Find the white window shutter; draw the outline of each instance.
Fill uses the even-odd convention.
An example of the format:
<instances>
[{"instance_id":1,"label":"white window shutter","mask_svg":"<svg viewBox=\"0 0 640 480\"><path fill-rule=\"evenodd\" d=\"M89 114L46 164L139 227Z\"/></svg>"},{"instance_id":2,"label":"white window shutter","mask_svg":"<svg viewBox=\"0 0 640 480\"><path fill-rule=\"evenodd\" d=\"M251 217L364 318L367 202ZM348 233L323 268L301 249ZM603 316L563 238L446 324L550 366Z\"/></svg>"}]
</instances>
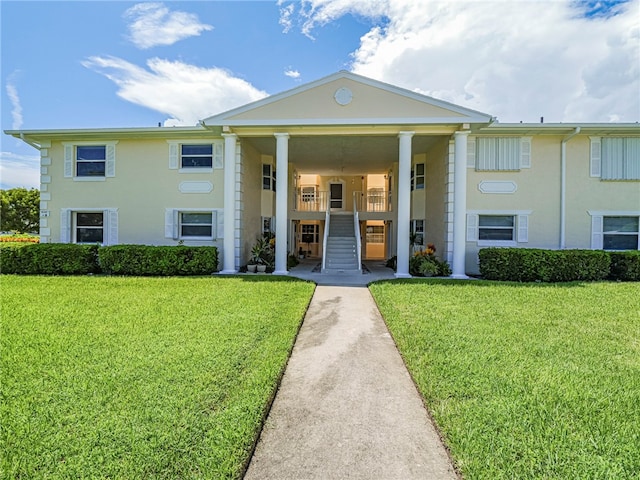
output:
<instances>
[{"instance_id":1,"label":"white window shutter","mask_svg":"<svg viewBox=\"0 0 640 480\"><path fill-rule=\"evenodd\" d=\"M275 234L276 230L276 218L274 215L272 218L271 216L270 231Z\"/></svg>"},{"instance_id":2,"label":"white window shutter","mask_svg":"<svg viewBox=\"0 0 640 480\"><path fill-rule=\"evenodd\" d=\"M169 169L178 169L179 157L179 144L174 142L169 144Z\"/></svg>"},{"instance_id":3,"label":"white window shutter","mask_svg":"<svg viewBox=\"0 0 640 480\"><path fill-rule=\"evenodd\" d=\"M592 216L592 227L591 248L595 250L599 250L603 248L603 216Z\"/></svg>"},{"instance_id":4,"label":"white window shutter","mask_svg":"<svg viewBox=\"0 0 640 480\"><path fill-rule=\"evenodd\" d=\"M178 211L174 209L165 209L165 238L178 239Z\"/></svg>"},{"instance_id":5,"label":"white window shutter","mask_svg":"<svg viewBox=\"0 0 640 480\"><path fill-rule=\"evenodd\" d=\"M115 145L106 145L105 152L106 150L106 162L105 177L115 177Z\"/></svg>"},{"instance_id":6,"label":"white window shutter","mask_svg":"<svg viewBox=\"0 0 640 480\"><path fill-rule=\"evenodd\" d=\"M223 209L219 209L218 208L216 217L217 219L216 221L217 225L216 234L215 238L224 238L224 221L223 219L224 211Z\"/></svg>"},{"instance_id":7,"label":"white window shutter","mask_svg":"<svg viewBox=\"0 0 640 480\"><path fill-rule=\"evenodd\" d=\"M74 145L64 145L64 177L70 178L73 177L74 151Z\"/></svg>"},{"instance_id":8,"label":"white window shutter","mask_svg":"<svg viewBox=\"0 0 640 480\"><path fill-rule=\"evenodd\" d=\"M517 215L517 243L528 243L528 215Z\"/></svg>"},{"instance_id":9,"label":"white window shutter","mask_svg":"<svg viewBox=\"0 0 640 480\"><path fill-rule=\"evenodd\" d=\"M520 137L520 168L531 168L531 147L532 137Z\"/></svg>"},{"instance_id":10,"label":"white window shutter","mask_svg":"<svg viewBox=\"0 0 640 480\"><path fill-rule=\"evenodd\" d=\"M467 142L467 168L475 168L476 162L476 137L468 137Z\"/></svg>"},{"instance_id":11,"label":"white window shutter","mask_svg":"<svg viewBox=\"0 0 640 480\"><path fill-rule=\"evenodd\" d=\"M60 243L70 243L71 239L71 209L61 209L60 226Z\"/></svg>"},{"instance_id":12,"label":"white window shutter","mask_svg":"<svg viewBox=\"0 0 640 480\"><path fill-rule=\"evenodd\" d=\"M222 169L224 164L223 161L224 150L224 146L223 142L214 142L213 147L213 167L216 169Z\"/></svg>"},{"instance_id":13,"label":"white window shutter","mask_svg":"<svg viewBox=\"0 0 640 480\"><path fill-rule=\"evenodd\" d=\"M104 215L107 219L106 245L118 245L118 209L109 209L104 212Z\"/></svg>"},{"instance_id":14,"label":"white window shutter","mask_svg":"<svg viewBox=\"0 0 640 480\"><path fill-rule=\"evenodd\" d=\"M590 153L590 177L601 177L601 137L590 137L591 144Z\"/></svg>"},{"instance_id":15,"label":"white window shutter","mask_svg":"<svg viewBox=\"0 0 640 480\"><path fill-rule=\"evenodd\" d=\"M478 215L474 214L467 214L467 236L466 240L469 242L476 242L478 239Z\"/></svg>"}]
</instances>

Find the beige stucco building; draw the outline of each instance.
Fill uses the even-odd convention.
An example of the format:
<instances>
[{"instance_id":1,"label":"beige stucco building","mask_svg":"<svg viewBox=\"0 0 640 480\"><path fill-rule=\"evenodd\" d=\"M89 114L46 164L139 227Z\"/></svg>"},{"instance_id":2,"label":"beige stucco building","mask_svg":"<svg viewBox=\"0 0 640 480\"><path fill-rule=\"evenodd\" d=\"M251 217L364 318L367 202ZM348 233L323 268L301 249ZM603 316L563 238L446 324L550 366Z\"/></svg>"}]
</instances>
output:
<instances>
[{"instance_id":1,"label":"beige stucco building","mask_svg":"<svg viewBox=\"0 0 640 480\"><path fill-rule=\"evenodd\" d=\"M168 245L185 244L218 246L222 255L221 271L231 274L246 264L252 244L267 229L276 235L276 273L286 274L289 253L321 258L324 270L345 271L360 268L360 259L398 258L397 277L408 276L408 260L416 246L409 245L412 232L418 245L434 244L438 253L452 265L454 278L478 272L477 251L484 246L511 246L545 248L640 249L640 124L503 124L484 114L347 72L339 73L204 120L194 127L6 131L39 149L41 157L41 242Z\"/></svg>"}]
</instances>

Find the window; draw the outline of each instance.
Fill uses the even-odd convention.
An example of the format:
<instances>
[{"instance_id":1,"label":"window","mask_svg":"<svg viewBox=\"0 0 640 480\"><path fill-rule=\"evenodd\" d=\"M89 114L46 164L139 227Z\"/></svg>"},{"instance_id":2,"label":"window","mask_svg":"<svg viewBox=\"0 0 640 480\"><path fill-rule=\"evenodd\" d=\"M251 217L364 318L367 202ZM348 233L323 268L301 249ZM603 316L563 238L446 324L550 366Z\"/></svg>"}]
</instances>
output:
<instances>
[{"instance_id":1,"label":"window","mask_svg":"<svg viewBox=\"0 0 640 480\"><path fill-rule=\"evenodd\" d=\"M384 243L384 225L367 225L366 230L366 243L377 243L381 244Z\"/></svg>"},{"instance_id":2,"label":"window","mask_svg":"<svg viewBox=\"0 0 640 480\"><path fill-rule=\"evenodd\" d=\"M115 146L117 141L100 143L80 142L71 143L63 142L64 152L64 176L79 181L104 181L106 177L115 177Z\"/></svg>"},{"instance_id":3,"label":"window","mask_svg":"<svg viewBox=\"0 0 640 480\"><path fill-rule=\"evenodd\" d=\"M264 234L268 234L275 233L275 218L273 217L262 217L262 233Z\"/></svg>"},{"instance_id":4,"label":"window","mask_svg":"<svg viewBox=\"0 0 640 480\"><path fill-rule=\"evenodd\" d=\"M591 177L599 177L603 180L640 180L640 138L634 137L591 137Z\"/></svg>"},{"instance_id":5,"label":"window","mask_svg":"<svg viewBox=\"0 0 640 480\"><path fill-rule=\"evenodd\" d=\"M640 230L639 226L640 222L640 217L624 216L603 216L603 250L636 250L640 248L639 242Z\"/></svg>"},{"instance_id":6,"label":"window","mask_svg":"<svg viewBox=\"0 0 640 480\"><path fill-rule=\"evenodd\" d=\"M167 208L165 211L165 238L176 240L211 240L216 239L217 232L222 232L222 215L219 219L217 214L218 210L184 209L186 210Z\"/></svg>"},{"instance_id":7,"label":"window","mask_svg":"<svg viewBox=\"0 0 640 480\"><path fill-rule=\"evenodd\" d=\"M410 231L412 238L415 234L414 245L424 245L424 220L412 220L410 226Z\"/></svg>"},{"instance_id":8,"label":"window","mask_svg":"<svg viewBox=\"0 0 640 480\"><path fill-rule=\"evenodd\" d=\"M319 243L319 224L301 224L301 242L310 244L311 243Z\"/></svg>"},{"instance_id":9,"label":"window","mask_svg":"<svg viewBox=\"0 0 640 480\"><path fill-rule=\"evenodd\" d=\"M263 167L263 190L269 190L276 191L276 174L275 170L272 165L268 164L263 164L262 169Z\"/></svg>"},{"instance_id":10,"label":"window","mask_svg":"<svg viewBox=\"0 0 640 480\"><path fill-rule=\"evenodd\" d=\"M511 215L479 215L478 240L507 241L513 241L514 239L515 218Z\"/></svg>"},{"instance_id":11,"label":"window","mask_svg":"<svg viewBox=\"0 0 640 480\"><path fill-rule=\"evenodd\" d=\"M420 163L416 164L413 170L411 170L411 190L419 190L425 188L425 163Z\"/></svg>"},{"instance_id":12,"label":"window","mask_svg":"<svg viewBox=\"0 0 640 480\"><path fill-rule=\"evenodd\" d=\"M469 137L467 150L468 166L474 168L479 171L517 171L523 168L530 168L531 164L531 137Z\"/></svg>"},{"instance_id":13,"label":"window","mask_svg":"<svg viewBox=\"0 0 640 480\"><path fill-rule=\"evenodd\" d=\"M507 212L497 211L480 211L467 213L467 242L475 242L480 246L515 246L519 243L528 243L528 236L529 216L532 211L511 211Z\"/></svg>"},{"instance_id":14,"label":"window","mask_svg":"<svg viewBox=\"0 0 640 480\"><path fill-rule=\"evenodd\" d=\"M193 237L198 238L207 238L209 239L213 237L213 216L212 212L180 212L180 238L189 238Z\"/></svg>"},{"instance_id":15,"label":"window","mask_svg":"<svg viewBox=\"0 0 640 480\"><path fill-rule=\"evenodd\" d=\"M86 177L105 176L106 156L106 146L102 145L96 145L94 146L76 146L76 176L81 177Z\"/></svg>"},{"instance_id":16,"label":"window","mask_svg":"<svg viewBox=\"0 0 640 480\"><path fill-rule=\"evenodd\" d=\"M224 142L221 140L213 140L206 142L201 142L197 143L193 140L167 140L169 147L169 169L173 169L185 174L196 173L208 173L215 169L222 169L224 165Z\"/></svg>"},{"instance_id":17,"label":"window","mask_svg":"<svg viewBox=\"0 0 640 480\"><path fill-rule=\"evenodd\" d=\"M96 209L91 208L83 209L76 209L64 208L60 210L60 243L77 243L94 244L99 243L103 245L118 245L118 209L114 208Z\"/></svg>"},{"instance_id":18,"label":"window","mask_svg":"<svg viewBox=\"0 0 640 480\"><path fill-rule=\"evenodd\" d=\"M103 212L76 212L74 216L75 218L75 225L74 232L75 234L74 243L103 243L104 235L104 216Z\"/></svg>"},{"instance_id":19,"label":"window","mask_svg":"<svg viewBox=\"0 0 640 480\"><path fill-rule=\"evenodd\" d=\"M212 144L181 144L180 159L180 164L181 168L213 168L213 148Z\"/></svg>"}]
</instances>

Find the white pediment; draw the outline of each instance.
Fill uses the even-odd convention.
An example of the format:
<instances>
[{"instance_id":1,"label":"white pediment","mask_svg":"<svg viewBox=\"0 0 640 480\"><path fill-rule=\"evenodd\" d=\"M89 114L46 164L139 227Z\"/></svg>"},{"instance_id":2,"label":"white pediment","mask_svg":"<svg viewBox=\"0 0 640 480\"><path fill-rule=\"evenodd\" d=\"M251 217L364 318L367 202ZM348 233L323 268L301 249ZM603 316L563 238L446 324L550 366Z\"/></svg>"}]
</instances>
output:
<instances>
[{"instance_id":1,"label":"white pediment","mask_svg":"<svg viewBox=\"0 0 640 480\"><path fill-rule=\"evenodd\" d=\"M266 126L289 125L337 125L430 124L488 123L493 119L490 115L475 111L345 71L341 71L335 74L290 90L205 119L204 123L209 126Z\"/></svg>"}]
</instances>

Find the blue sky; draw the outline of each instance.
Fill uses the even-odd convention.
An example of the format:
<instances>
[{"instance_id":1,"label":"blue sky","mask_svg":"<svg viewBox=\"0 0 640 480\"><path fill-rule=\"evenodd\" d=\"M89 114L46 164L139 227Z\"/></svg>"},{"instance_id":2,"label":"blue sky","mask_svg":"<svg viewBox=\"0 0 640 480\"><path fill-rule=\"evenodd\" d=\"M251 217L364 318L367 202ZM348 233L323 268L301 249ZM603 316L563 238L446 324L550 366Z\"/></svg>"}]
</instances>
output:
<instances>
[{"instance_id":1,"label":"blue sky","mask_svg":"<svg viewBox=\"0 0 640 480\"><path fill-rule=\"evenodd\" d=\"M114 2L72 1L4 1L0 2L1 30L2 130L177 125L193 125L200 119L345 69L497 116L500 122L537 122L542 115L546 122L634 122L640 120L640 1L506 0L359 0ZM38 187L38 151L10 137L1 135L0 188Z\"/></svg>"}]
</instances>

